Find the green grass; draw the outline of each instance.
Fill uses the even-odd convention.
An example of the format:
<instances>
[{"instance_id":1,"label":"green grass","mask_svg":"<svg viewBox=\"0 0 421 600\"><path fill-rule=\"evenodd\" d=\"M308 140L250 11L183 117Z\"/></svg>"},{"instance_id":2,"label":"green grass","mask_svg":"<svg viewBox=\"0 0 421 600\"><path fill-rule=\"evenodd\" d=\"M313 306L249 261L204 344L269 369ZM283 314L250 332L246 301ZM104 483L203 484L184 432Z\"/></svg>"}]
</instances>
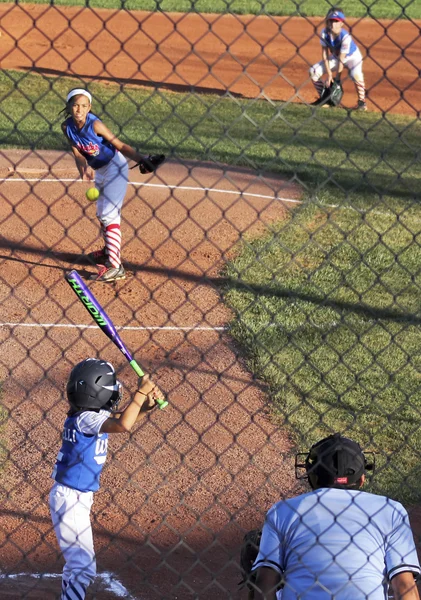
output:
<instances>
[{"instance_id":1,"label":"green grass","mask_svg":"<svg viewBox=\"0 0 421 600\"><path fill-rule=\"evenodd\" d=\"M277 423L289 426L298 444L307 447L325 435L338 431L356 439L365 447L378 452L378 472L373 483L373 490L407 501L420 501L421 415L421 319L420 315L421 213L417 205L408 209L399 221L392 212L370 212L363 215L352 209L329 209L311 202L297 211L264 238L245 242L237 256L227 267L226 300L236 315L230 332L241 344L252 372L267 383Z\"/></svg>"},{"instance_id":2,"label":"green grass","mask_svg":"<svg viewBox=\"0 0 421 600\"><path fill-rule=\"evenodd\" d=\"M281 174L303 184L309 203L261 240L247 240L227 269L226 299L236 315L231 330L243 349L251 371L268 384L278 420L295 434L297 441L305 447L329 431L339 430L357 438L362 444L381 451L380 466L374 489L405 500L419 500L420 488L418 481L421 445L421 400L419 383L421 370L420 297L421 232L419 139L421 133L419 121L408 116L350 113L341 109L325 110L281 103L153 91L129 87L96 84L89 87L94 96L94 109L118 136L144 151L169 153L170 157L213 161ZM75 82L66 78L50 79L28 74L4 71L0 73L0 146L67 150L67 144L59 129L63 99Z\"/></svg>"},{"instance_id":3,"label":"green grass","mask_svg":"<svg viewBox=\"0 0 421 600\"><path fill-rule=\"evenodd\" d=\"M171 153L176 157L212 160L292 176L313 193L323 192L323 201L336 204L351 204L365 210L379 206L403 211L419 192L421 174L418 152L421 127L419 120L392 114L384 118L378 113L349 113L343 109L317 110L303 105L223 98L217 96L168 93L125 87L123 92L117 85L95 85L89 87L94 96L93 109L117 135L144 151ZM4 147L22 147L67 149L67 144L60 130L63 115L59 115L67 92L76 82L66 78L50 79L28 74L2 71L0 75L0 144Z\"/></svg>"},{"instance_id":4,"label":"green grass","mask_svg":"<svg viewBox=\"0 0 421 600\"><path fill-rule=\"evenodd\" d=\"M175 12L223 13L307 16L324 16L332 5L340 5L348 17L361 17L370 16L374 18L406 18L417 19L421 18L421 4L412 0L402 0L398 2L394 0L345 0L336 2L325 0L261 0L137 0L91 0L87 2L83 0L54 0L54 5L68 5L89 6L95 8L109 8L118 9ZM46 4L41 0L27 0L31 3ZM26 3L20 0L19 4Z\"/></svg>"}]
</instances>

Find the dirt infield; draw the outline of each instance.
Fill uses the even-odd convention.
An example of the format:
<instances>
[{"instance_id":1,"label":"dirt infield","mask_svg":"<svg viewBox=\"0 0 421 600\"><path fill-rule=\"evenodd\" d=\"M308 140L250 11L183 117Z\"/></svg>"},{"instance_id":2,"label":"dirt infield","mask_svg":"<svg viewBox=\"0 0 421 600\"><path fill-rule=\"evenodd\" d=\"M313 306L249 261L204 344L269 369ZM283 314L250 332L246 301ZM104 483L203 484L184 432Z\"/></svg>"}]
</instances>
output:
<instances>
[{"instance_id":1,"label":"dirt infield","mask_svg":"<svg viewBox=\"0 0 421 600\"><path fill-rule=\"evenodd\" d=\"M279 18L246 16L132 12L38 5L20 5L0 4L0 28L3 33L0 45L0 64L3 69L29 70L49 75L73 75L85 80L110 81L178 91L229 93L235 96L290 101L313 101L315 94L307 72L310 66L321 58L320 44L314 31L322 25L321 19ZM421 88L418 69L421 44L419 23L404 20L394 21L363 19L348 19L347 24L366 58L364 68L370 109L416 115L421 111ZM352 82L346 80L344 104L351 107L357 104Z\"/></svg>"},{"instance_id":2,"label":"dirt infield","mask_svg":"<svg viewBox=\"0 0 421 600\"><path fill-rule=\"evenodd\" d=\"M288 205L277 198L298 199L300 189L274 177L253 177L242 169L229 171L210 165L165 163L158 175L131 186L123 211L124 260L129 272L128 280L109 286L92 283L92 288L118 326L125 325L124 338L138 360L155 373L172 406L154 413L132 435L112 439L111 448L116 458L108 462L95 504L95 530L100 571L113 571L136 599L186 597L214 597L216 584L234 596L238 579L238 545L244 530L261 520L262 511L293 485L288 439L271 424L265 409L264 392L245 369L224 328L230 316L221 303L218 276L221 266L242 235L253 235L274 220L283 218ZM98 235L95 207L83 197L88 184L76 181L71 156L47 152L40 158L14 150L0 161L2 182L0 282L1 359L0 376L4 382L4 404L12 412L7 427L12 462L2 481L2 519L11 537L0 544L1 569L15 573L59 573L61 566L49 521L47 496L51 483L49 477L59 443L58 426L67 410L61 394L71 365L86 356L100 354L114 361L126 386L132 391L135 381L123 358L99 330L79 327L92 322L64 280L63 273L75 267L84 275L94 271L82 254L96 246ZM44 598L59 587L59 579L38 580L26 578L19 582L0 578L0 591L20 597L34 586L28 598ZM21 171L9 177L8 167L19 163ZM43 181L45 164L54 164L47 181ZM33 182L21 179L27 167Z\"/></svg>"}]
</instances>

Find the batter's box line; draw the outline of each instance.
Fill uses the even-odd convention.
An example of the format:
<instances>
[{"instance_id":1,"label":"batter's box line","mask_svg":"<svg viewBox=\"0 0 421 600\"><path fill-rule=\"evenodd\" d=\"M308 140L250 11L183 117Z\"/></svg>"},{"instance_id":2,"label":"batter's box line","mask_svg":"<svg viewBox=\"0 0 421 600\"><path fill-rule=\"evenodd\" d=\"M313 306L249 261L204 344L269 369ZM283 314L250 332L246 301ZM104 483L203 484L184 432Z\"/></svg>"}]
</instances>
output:
<instances>
[{"instance_id":1,"label":"batter's box line","mask_svg":"<svg viewBox=\"0 0 421 600\"><path fill-rule=\"evenodd\" d=\"M180 331L193 332L197 331L208 332L224 332L230 329L226 326L217 326L213 327L209 326L115 326L117 330L132 331ZM73 324L59 323L34 323L12 322L5 322L0 323L0 327L38 327L47 329L50 328L62 328L89 329L98 330L98 326L96 325Z\"/></svg>"},{"instance_id":2,"label":"batter's box line","mask_svg":"<svg viewBox=\"0 0 421 600\"><path fill-rule=\"evenodd\" d=\"M107 572L96 575L96 580L100 580L104 590L112 593L119 598L125 598L128 600L146 600L145 598L141 598L131 595L125 587L116 577L113 573ZM19 585L19 579L31 578L40 580L57 579L61 579L62 575L54 573L27 573L5 574L0 574L0 583L6 581L16 581Z\"/></svg>"}]
</instances>

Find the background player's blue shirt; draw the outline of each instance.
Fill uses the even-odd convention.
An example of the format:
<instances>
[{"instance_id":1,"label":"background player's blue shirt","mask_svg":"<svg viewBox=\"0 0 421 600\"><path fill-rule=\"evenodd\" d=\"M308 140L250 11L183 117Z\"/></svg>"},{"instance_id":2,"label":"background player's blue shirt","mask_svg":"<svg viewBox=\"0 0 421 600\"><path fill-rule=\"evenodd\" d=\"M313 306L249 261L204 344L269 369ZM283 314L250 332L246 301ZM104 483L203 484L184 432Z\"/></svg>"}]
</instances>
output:
<instances>
[{"instance_id":1,"label":"background player's blue shirt","mask_svg":"<svg viewBox=\"0 0 421 600\"><path fill-rule=\"evenodd\" d=\"M57 457L56 464L51 477L56 481L69 487L83 492L94 491L98 490L101 472L107 456L108 434L99 432L102 425L110 416L110 411L102 410L98 412L90 411L79 412L65 420L62 437L62 445Z\"/></svg>"},{"instance_id":2,"label":"background player's blue shirt","mask_svg":"<svg viewBox=\"0 0 421 600\"><path fill-rule=\"evenodd\" d=\"M324 28L321 33L321 44L323 47L327 47L334 56L338 56L342 53L345 53L347 57L353 54L357 50L357 46L348 31L342 29L339 35L335 38L333 37L328 29Z\"/></svg>"},{"instance_id":3,"label":"background player's blue shirt","mask_svg":"<svg viewBox=\"0 0 421 600\"><path fill-rule=\"evenodd\" d=\"M263 565L278 570L285 580L285 586L282 590L282 600L358 600L385 600L387 596L387 580L406 570L419 575L420 568L407 513L401 504L388 498L360 491L324 488L275 504L268 512L263 530L259 553L253 566L253 570Z\"/></svg>"},{"instance_id":4,"label":"background player's blue shirt","mask_svg":"<svg viewBox=\"0 0 421 600\"><path fill-rule=\"evenodd\" d=\"M100 168L108 164L117 151L111 143L95 133L93 127L95 121L99 120L97 116L93 115L92 113L88 113L85 124L80 131L76 126L71 116L65 121L66 129L66 133L71 142L86 159L89 165L94 169Z\"/></svg>"}]
</instances>

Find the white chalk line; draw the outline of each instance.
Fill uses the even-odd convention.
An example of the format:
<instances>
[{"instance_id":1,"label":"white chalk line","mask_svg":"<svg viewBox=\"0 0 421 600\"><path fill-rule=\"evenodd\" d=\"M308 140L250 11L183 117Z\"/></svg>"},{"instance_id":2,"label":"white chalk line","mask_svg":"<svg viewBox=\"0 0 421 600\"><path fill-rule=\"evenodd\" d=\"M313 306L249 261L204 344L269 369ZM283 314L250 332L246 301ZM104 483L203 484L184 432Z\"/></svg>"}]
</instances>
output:
<instances>
[{"instance_id":1,"label":"white chalk line","mask_svg":"<svg viewBox=\"0 0 421 600\"><path fill-rule=\"evenodd\" d=\"M284 197L272 196L248 192L237 190L238 191L215 188L188 186L183 186L164 184L158 184L138 182L133 182L129 181L127 184L138 187L147 187L165 189L175 189L187 191L199 191L233 195L272 200L291 203L302 204L301 200ZM38 182L61 183L90 183L86 181L82 182L80 179L66 178L48 179L50 178L0 178L0 182L27 182L31 183Z\"/></svg>"},{"instance_id":2,"label":"white chalk line","mask_svg":"<svg viewBox=\"0 0 421 600\"><path fill-rule=\"evenodd\" d=\"M116 330L133 331L180 331L191 332L198 331L205 332L226 331L228 327L222 326L218 327L204 326L115 326ZM0 327L18 327L37 328L37 327L46 329L53 328L87 329L99 330L98 325L91 325L64 323L36 323L14 322L0 322Z\"/></svg>"},{"instance_id":3,"label":"white chalk line","mask_svg":"<svg viewBox=\"0 0 421 600\"><path fill-rule=\"evenodd\" d=\"M258 198L300 205L306 203L304 201L287 197L272 196L254 193L238 190L237 191L215 188L188 186L181 186L165 184L158 184L138 182L134 182L128 181L129 185L140 187L146 187L166 189L175 189L187 191L198 191L232 195L236 195L242 197ZM0 182L40 182L61 183L90 183L88 182L83 182L79 179L69 178L59 178L55 179L39 178L0 178ZM391 212L369 209L371 208L361 210L352 206L334 204L319 202L319 206L322 207L337 209L345 209L364 214L368 213L383 216L388 216Z\"/></svg>"},{"instance_id":4,"label":"white chalk line","mask_svg":"<svg viewBox=\"0 0 421 600\"><path fill-rule=\"evenodd\" d=\"M125 598L129 600L142 600L130 594L123 584L119 581L113 573L107 572L103 573L97 574L96 578L101 580L104 587L104 591L109 591L114 593L116 597ZM0 574L0 580L17 580L21 578L30 578L42 580L43 579L61 579L62 575L54 573L26 573L7 574Z\"/></svg>"}]
</instances>

